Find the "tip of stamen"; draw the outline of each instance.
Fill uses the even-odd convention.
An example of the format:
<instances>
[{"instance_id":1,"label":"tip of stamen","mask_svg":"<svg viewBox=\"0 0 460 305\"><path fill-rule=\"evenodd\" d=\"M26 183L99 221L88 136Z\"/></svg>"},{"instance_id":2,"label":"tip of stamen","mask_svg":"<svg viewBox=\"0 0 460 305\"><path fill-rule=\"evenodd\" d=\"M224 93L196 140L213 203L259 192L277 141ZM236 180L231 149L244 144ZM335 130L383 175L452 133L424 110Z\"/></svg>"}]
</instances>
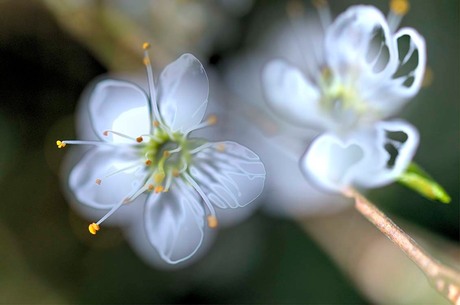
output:
<instances>
[{"instance_id":1,"label":"tip of stamen","mask_svg":"<svg viewBox=\"0 0 460 305\"><path fill-rule=\"evenodd\" d=\"M144 50L148 50L151 46L151 44L147 42L144 42L142 46L142 47Z\"/></svg>"},{"instance_id":2,"label":"tip of stamen","mask_svg":"<svg viewBox=\"0 0 460 305\"><path fill-rule=\"evenodd\" d=\"M100 229L99 225L95 223L93 223L89 225L88 228L89 232L94 235L96 235L97 231L101 230Z\"/></svg>"},{"instance_id":3,"label":"tip of stamen","mask_svg":"<svg viewBox=\"0 0 460 305\"><path fill-rule=\"evenodd\" d=\"M208 124L213 125L217 123L218 119L216 115L210 115L207 119Z\"/></svg>"},{"instance_id":4,"label":"tip of stamen","mask_svg":"<svg viewBox=\"0 0 460 305\"><path fill-rule=\"evenodd\" d=\"M148 190L150 191L154 190L154 185L150 184L148 186Z\"/></svg>"},{"instance_id":5,"label":"tip of stamen","mask_svg":"<svg viewBox=\"0 0 460 305\"><path fill-rule=\"evenodd\" d=\"M164 151L163 154L164 157L169 157L171 153L168 151Z\"/></svg>"},{"instance_id":6,"label":"tip of stamen","mask_svg":"<svg viewBox=\"0 0 460 305\"><path fill-rule=\"evenodd\" d=\"M104 136L108 136L109 131L108 133L108 131L104 131L103 134Z\"/></svg>"},{"instance_id":7,"label":"tip of stamen","mask_svg":"<svg viewBox=\"0 0 460 305\"><path fill-rule=\"evenodd\" d=\"M152 163L152 161L150 160L146 160L145 163L146 166L150 166Z\"/></svg>"},{"instance_id":8,"label":"tip of stamen","mask_svg":"<svg viewBox=\"0 0 460 305\"><path fill-rule=\"evenodd\" d=\"M58 140L56 142L57 147L60 148L64 148L66 145L66 143L62 141Z\"/></svg>"},{"instance_id":9,"label":"tip of stamen","mask_svg":"<svg viewBox=\"0 0 460 305\"><path fill-rule=\"evenodd\" d=\"M299 0L290 0L289 2L288 0L286 7L286 11L289 17L298 17L303 15L305 9L303 3Z\"/></svg>"},{"instance_id":10,"label":"tip of stamen","mask_svg":"<svg viewBox=\"0 0 460 305\"><path fill-rule=\"evenodd\" d=\"M223 143L219 143L218 145L217 143L216 150L220 152L224 152L225 150L225 145Z\"/></svg>"},{"instance_id":11,"label":"tip of stamen","mask_svg":"<svg viewBox=\"0 0 460 305\"><path fill-rule=\"evenodd\" d=\"M209 215L207 218L207 223L209 228L213 229L217 227L218 226L218 222L217 218L213 215Z\"/></svg>"},{"instance_id":12,"label":"tip of stamen","mask_svg":"<svg viewBox=\"0 0 460 305\"><path fill-rule=\"evenodd\" d=\"M144 137L140 136L136 138L136 141L139 143L143 142L143 138Z\"/></svg>"},{"instance_id":13,"label":"tip of stamen","mask_svg":"<svg viewBox=\"0 0 460 305\"><path fill-rule=\"evenodd\" d=\"M312 4L317 8L319 8L327 6L328 4L327 0L312 0Z\"/></svg>"},{"instance_id":14,"label":"tip of stamen","mask_svg":"<svg viewBox=\"0 0 460 305\"><path fill-rule=\"evenodd\" d=\"M158 127L160 125L159 121L155 121L157 120L153 121L153 125L154 127Z\"/></svg>"},{"instance_id":15,"label":"tip of stamen","mask_svg":"<svg viewBox=\"0 0 460 305\"><path fill-rule=\"evenodd\" d=\"M164 187L160 185L158 186L156 186L154 190L155 193L160 193L164 191Z\"/></svg>"},{"instance_id":16,"label":"tip of stamen","mask_svg":"<svg viewBox=\"0 0 460 305\"><path fill-rule=\"evenodd\" d=\"M97 185L100 185L102 181L101 179L96 179L96 181L95 181Z\"/></svg>"},{"instance_id":17,"label":"tip of stamen","mask_svg":"<svg viewBox=\"0 0 460 305\"><path fill-rule=\"evenodd\" d=\"M404 15L408 12L410 7L409 2L408 0L391 0L390 3L390 10L394 12L395 14L400 15Z\"/></svg>"},{"instance_id":18,"label":"tip of stamen","mask_svg":"<svg viewBox=\"0 0 460 305\"><path fill-rule=\"evenodd\" d=\"M181 174L180 173L178 169L174 169L172 171L172 175L175 177L177 177Z\"/></svg>"}]
</instances>

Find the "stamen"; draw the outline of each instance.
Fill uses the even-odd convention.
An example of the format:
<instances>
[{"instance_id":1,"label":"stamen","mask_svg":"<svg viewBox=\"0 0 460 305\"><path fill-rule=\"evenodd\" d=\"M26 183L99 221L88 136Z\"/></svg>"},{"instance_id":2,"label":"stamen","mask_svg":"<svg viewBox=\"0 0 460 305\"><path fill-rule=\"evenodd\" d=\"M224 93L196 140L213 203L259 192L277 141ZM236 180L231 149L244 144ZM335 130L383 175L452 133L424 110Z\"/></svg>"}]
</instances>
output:
<instances>
[{"instance_id":1,"label":"stamen","mask_svg":"<svg viewBox=\"0 0 460 305\"><path fill-rule=\"evenodd\" d=\"M288 1L286 8L287 13L290 18L296 18L300 17L305 14L304 13L305 9L303 3L299 0L292 0Z\"/></svg>"},{"instance_id":2,"label":"stamen","mask_svg":"<svg viewBox=\"0 0 460 305\"><path fill-rule=\"evenodd\" d=\"M155 187L154 191L155 193L159 193L163 191L164 189L165 188L161 185L159 185Z\"/></svg>"},{"instance_id":3,"label":"stamen","mask_svg":"<svg viewBox=\"0 0 460 305\"><path fill-rule=\"evenodd\" d=\"M144 137L140 136L136 138L136 142L140 143L143 142L143 138Z\"/></svg>"},{"instance_id":4,"label":"stamen","mask_svg":"<svg viewBox=\"0 0 460 305\"><path fill-rule=\"evenodd\" d=\"M210 143L206 143L193 149L189 151L190 154L194 154L203 150L207 148L212 146L212 144Z\"/></svg>"},{"instance_id":5,"label":"stamen","mask_svg":"<svg viewBox=\"0 0 460 305\"><path fill-rule=\"evenodd\" d=\"M209 125L213 125L216 124L218 119L216 115L212 114L214 115L210 115L207 119L207 121Z\"/></svg>"},{"instance_id":6,"label":"stamen","mask_svg":"<svg viewBox=\"0 0 460 305\"><path fill-rule=\"evenodd\" d=\"M156 100L155 90L154 85L155 87L154 79L153 70L151 66L151 63L148 51L149 47L150 49L150 44L146 42L143 45L144 53L144 57L143 62L146 68L148 82L148 86L151 103L153 112L153 117L151 118L155 123L154 119L158 120L160 126L161 122L161 118Z\"/></svg>"},{"instance_id":7,"label":"stamen","mask_svg":"<svg viewBox=\"0 0 460 305\"><path fill-rule=\"evenodd\" d=\"M426 67L426 68L423 79L422 84L423 87L427 87L431 85L433 82L434 74L433 76L433 71L430 67Z\"/></svg>"},{"instance_id":8,"label":"stamen","mask_svg":"<svg viewBox=\"0 0 460 305\"><path fill-rule=\"evenodd\" d=\"M216 217L213 215L208 215L207 218L207 223L209 228L213 229L217 227L218 226L218 222L217 217Z\"/></svg>"},{"instance_id":9,"label":"stamen","mask_svg":"<svg viewBox=\"0 0 460 305\"><path fill-rule=\"evenodd\" d=\"M160 124L159 121L155 120L154 122L153 120L153 126L155 127L159 127Z\"/></svg>"},{"instance_id":10,"label":"stamen","mask_svg":"<svg viewBox=\"0 0 460 305\"><path fill-rule=\"evenodd\" d=\"M154 183L158 184L162 183L165 177L165 173L163 172L158 173L154 174Z\"/></svg>"},{"instance_id":11,"label":"stamen","mask_svg":"<svg viewBox=\"0 0 460 305\"><path fill-rule=\"evenodd\" d=\"M148 159L148 160L145 161L145 165L148 166L150 166L152 163L152 161Z\"/></svg>"},{"instance_id":12,"label":"stamen","mask_svg":"<svg viewBox=\"0 0 460 305\"><path fill-rule=\"evenodd\" d=\"M134 138L125 134L115 131L111 130L107 130L103 132L103 133L104 136L108 136L109 134L110 133L130 140L136 141L138 140Z\"/></svg>"},{"instance_id":13,"label":"stamen","mask_svg":"<svg viewBox=\"0 0 460 305\"><path fill-rule=\"evenodd\" d=\"M96 235L97 231L101 230L100 229L99 225L95 223L93 223L89 225L88 229L91 234Z\"/></svg>"},{"instance_id":14,"label":"stamen","mask_svg":"<svg viewBox=\"0 0 460 305\"><path fill-rule=\"evenodd\" d=\"M59 140L57 140L56 143L57 147L60 148L64 148L66 145L66 143Z\"/></svg>"},{"instance_id":15,"label":"stamen","mask_svg":"<svg viewBox=\"0 0 460 305\"><path fill-rule=\"evenodd\" d=\"M191 128L184 132L184 133L185 138L190 132L207 127L213 125L217 123L217 116L215 115L210 115L205 121Z\"/></svg>"},{"instance_id":16,"label":"stamen","mask_svg":"<svg viewBox=\"0 0 460 305\"><path fill-rule=\"evenodd\" d=\"M219 152L224 152L225 150L225 144L221 143L218 143L216 146L216 150Z\"/></svg>"},{"instance_id":17,"label":"stamen","mask_svg":"<svg viewBox=\"0 0 460 305\"><path fill-rule=\"evenodd\" d=\"M149 184L148 186L148 190L150 191L154 190L154 185L153 184Z\"/></svg>"},{"instance_id":18,"label":"stamen","mask_svg":"<svg viewBox=\"0 0 460 305\"><path fill-rule=\"evenodd\" d=\"M178 177L180 175L180 171L176 168L174 168L171 173L172 173L173 178L174 177Z\"/></svg>"},{"instance_id":19,"label":"stamen","mask_svg":"<svg viewBox=\"0 0 460 305\"><path fill-rule=\"evenodd\" d=\"M312 2L313 4L316 8L318 12L318 15L320 19L320 22L322 26L324 31L326 31L326 30L332 22L332 18L328 2L327 0L313 0Z\"/></svg>"},{"instance_id":20,"label":"stamen","mask_svg":"<svg viewBox=\"0 0 460 305\"><path fill-rule=\"evenodd\" d=\"M90 227L93 227L96 231L99 229L99 225L103 222L109 217L125 203L126 203L126 198L119 203L117 205L113 206L111 210L107 213L94 225L90 225ZM97 225L97 230L96 228ZM91 228L90 231L91 233Z\"/></svg>"},{"instance_id":21,"label":"stamen","mask_svg":"<svg viewBox=\"0 0 460 305\"><path fill-rule=\"evenodd\" d=\"M404 16L408 12L410 7L409 2L408 0L391 0L390 3L390 8L395 14Z\"/></svg>"},{"instance_id":22,"label":"stamen","mask_svg":"<svg viewBox=\"0 0 460 305\"><path fill-rule=\"evenodd\" d=\"M168 175L166 177L165 188L164 192L168 192L171 186L173 177L177 177L178 176L174 176L173 171L174 173L174 170L178 172L178 170L177 169L173 169L173 170L169 170Z\"/></svg>"},{"instance_id":23,"label":"stamen","mask_svg":"<svg viewBox=\"0 0 460 305\"><path fill-rule=\"evenodd\" d=\"M97 185L100 185L102 181L101 179L96 179L96 181L95 181Z\"/></svg>"},{"instance_id":24,"label":"stamen","mask_svg":"<svg viewBox=\"0 0 460 305\"><path fill-rule=\"evenodd\" d=\"M208 226L210 217L212 217L216 218L216 214L214 209L209 199L204 193L202 189L200 187L193 179L188 173L184 172L183 174L185 178L199 194L202 198L206 205L211 215L208 215ZM216 221L212 224L216 224L217 226L217 218Z\"/></svg>"}]
</instances>

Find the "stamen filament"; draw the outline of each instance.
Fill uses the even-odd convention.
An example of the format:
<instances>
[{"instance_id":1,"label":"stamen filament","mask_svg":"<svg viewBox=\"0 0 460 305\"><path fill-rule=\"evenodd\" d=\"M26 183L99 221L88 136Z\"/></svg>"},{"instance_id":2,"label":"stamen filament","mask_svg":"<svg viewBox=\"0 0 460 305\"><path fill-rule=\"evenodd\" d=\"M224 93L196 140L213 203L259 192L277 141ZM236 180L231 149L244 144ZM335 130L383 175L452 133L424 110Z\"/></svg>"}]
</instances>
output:
<instances>
[{"instance_id":1,"label":"stamen filament","mask_svg":"<svg viewBox=\"0 0 460 305\"><path fill-rule=\"evenodd\" d=\"M215 211L211 203L208 198L200 187L193 179L190 175L185 172L183 174L185 178L193 187L199 194L202 198L206 205L210 213L207 218L208 222L208 226L211 228L215 228L217 225L217 220Z\"/></svg>"},{"instance_id":2,"label":"stamen filament","mask_svg":"<svg viewBox=\"0 0 460 305\"><path fill-rule=\"evenodd\" d=\"M144 54L144 64L146 68L147 75L148 81L148 86L151 103L152 107L153 115L151 114L151 121L155 122L154 119L158 121L160 125L164 125L161 118L158 107L156 99L154 78L153 71L148 51L150 47L150 43L145 43L143 44Z\"/></svg>"},{"instance_id":3,"label":"stamen filament","mask_svg":"<svg viewBox=\"0 0 460 305\"><path fill-rule=\"evenodd\" d=\"M110 211L103 216L96 224L98 226L114 213L117 210L126 202L126 198L119 203L113 207L112 207Z\"/></svg>"},{"instance_id":4,"label":"stamen filament","mask_svg":"<svg viewBox=\"0 0 460 305\"><path fill-rule=\"evenodd\" d=\"M199 152L207 148L212 146L214 144L210 143L206 143L193 149L188 153L193 154L194 154Z\"/></svg>"},{"instance_id":5,"label":"stamen filament","mask_svg":"<svg viewBox=\"0 0 460 305\"><path fill-rule=\"evenodd\" d=\"M104 137L105 136L108 136L109 133L111 133L118 136L134 141L138 140L137 139L133 137L127 135L116 131L111 130L107 130L103 132Z\"/></svg>"},{"instance_id":6,"label":"stamen filament","mask_svg":"<svg viewBox=\"0 0 460 305\"><path fill-rule=\"evenodd\" d=\"M214 115L210 115L207 119L207 120L189 129L184 132L185 138L190 132L200 129L210 126L211 126L217 123L217 116Z\"/></svg>"},{"instance_id":7,"label":"stamen filament","mask_svg":"<svg viewBox=\"0 0 460 305\"><path fill-rule=\"evenodd\" d=\"M64 148L67 144L74 145L97 145L95 146L104 145L113 145L113 144L105 142L99 141L89 141L71 140L66 140L62 141L58 140L56 143L59 149L60 148Z\"/></svg>"}]
</instances>

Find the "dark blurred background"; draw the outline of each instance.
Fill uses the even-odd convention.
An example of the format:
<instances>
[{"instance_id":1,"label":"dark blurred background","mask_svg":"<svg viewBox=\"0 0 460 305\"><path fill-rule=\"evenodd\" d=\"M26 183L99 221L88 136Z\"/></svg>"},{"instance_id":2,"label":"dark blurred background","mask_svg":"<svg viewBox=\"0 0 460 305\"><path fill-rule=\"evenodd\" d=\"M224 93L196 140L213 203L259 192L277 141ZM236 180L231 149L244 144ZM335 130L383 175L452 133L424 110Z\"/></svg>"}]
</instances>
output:
<instances>
[{"instance_id":1,"label":"dark blurred background","mask_svg":"<svg viewBox=\"0 0 460 305\"><path fill-rule=\"evenodd\" d=\"M2 141L0 154L0 303L298 303L307 304L426 303L438 304L445 302L433 293L419 272L352 209L328 216L311 216L303 219L278 218L259 211L238 226L222 230L208 254L197 263L182 270L162 271L145 264L128 245L118 228L108 229L96 239L87 234L87 221L70 208L61 192L60 165L65 152L55 148L55 139L75 137L74 113L80 94L93 78L107 72L135 71L141 67L140 42L151 39L159 48L153 63L160 68L183 52L193 52L202 60L204 65L221 72L221 63L227 58L252 47L248 34L263 30L275 21L285 18L286 1L142 1L0 0L0 134ZM416 28L426 38L429 66L432 72L432 81L405 109L401 116L420 129L421 141L415 160L443 185L452 197L451 205L432 202L399 185L393 185L372 191L369 196L380 207L436 254L450 262L459 264L459 60L459 2L455 0L417 0L401 24ZM361 260L359 264L346 257L351 252L365 249L377 239L382 242L372 250L383 255L383 261ZM330 1L333 16L359 1ZM383 1L362 1L375 4L386 14L388 3ZM362 275L369 270L376 270L375 278ZM389 275L380 270L382 262ZM305 1L306 10L313 8Z\"/></svg>"}]
</instances>

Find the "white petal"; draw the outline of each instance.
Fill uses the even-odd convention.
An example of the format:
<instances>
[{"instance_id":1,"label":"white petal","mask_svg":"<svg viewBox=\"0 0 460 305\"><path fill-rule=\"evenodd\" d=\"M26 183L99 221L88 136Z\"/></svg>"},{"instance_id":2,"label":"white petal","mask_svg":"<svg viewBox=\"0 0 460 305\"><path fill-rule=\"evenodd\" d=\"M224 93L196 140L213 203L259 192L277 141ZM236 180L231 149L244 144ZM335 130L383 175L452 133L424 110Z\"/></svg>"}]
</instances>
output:
<instances>
[{"instance_id":1,"label":"white petal","mask_svg":"<svg viewBox=\"0 0 460 305\"><path fill-rule=\"evenodd\" d=\"M89 106L91 121L96 134L102 139L106 141L121 142L130 142L130 140L109 133L107 137L102 133L107 130L113 130L135 138L139 136L150 132L150 116L147 96L141 88L131 83L115 80L104 80L96 84L96 85L90 97Z\"/></svg>"},{"instance_id":2,"label":"white petal","mask_svg":"<svg viewBox=\"0 0 460 305\"><path fill-rule=\"evenodd\" d=\"M378 122L375 126L375 133L367 140L373 145L368 145L368 151L359 174L356 175L355 180L356 184L365 187L378 187L395 181L406 169L409 165L416 151L419 140L419 135L416 129L411 125L406 122L394 120L396 121L386 121ZM385 148L391 148L392 153L388 152ZM392 137L391 134L396 135L396 137Z\"/></svg>"},{"instance_id":3,"label":"white petal","mask_svg":"<svg viewBox=\"0 0 460 305\"><path fill-rule=\"evenodd\" d=\"M190 172L195 181L199 184L211 202L213 204L221 208L233 208L242 207L248 204L258 197L263 189L265 178L265 171L264 166L257 155L245 147L234 142L224 142L214 143L209 147L202 150L194 157Z\"/></svg>"},{"instance_id":4,"label":"white petal","mask_svg":"<svg viewBox=\"0 0 460 305\"><path fill-rule=\"evenodd\" d=\"M329 67L333 70L333 75L338 75L343 78L350 77L354 79L356 76L364 73L368 77L377 76L381 77L385 74L388 78L395 71L397 63L397 54L386 19L379 10L372 6L359 5L351 7L346 11L338 16L334 22L328 29L326 33L325 42L326 59Z\"/></svg>"},{"instance_id":5,"label":"white petal","mask_svg":"<svg viewBox=\"0 0 460 305\"><path fill-rule=\"evenodd\" d=\"M362 146L354 139L345 142L339 138L332 134L325 134L320 136L313 141L300 161L301 170L308 179L317 185L327 190L334 191L341 191L352 185L353 180L359 168L359 164L363 162L365 152Z\"/></svg>"},{"instance_id":6,"label":"white petal","mask_svg":"<svg viewBox=\"0 0 460 305\"><path fill-rule=\"evenodd\" d=\"M170 64L164 69L159 78L159 94L158 99L159 103L160 113L165 122L174 131L185 131L200 123L204 115L206 110L209 91L209 82L205 71L199 60L190 54L184 54L179 58Z\"/></svg>"},{"instance_id":7,"label":"white petal","mask_svg":"<svg viewBox=\"0 0 460 305\"><path fill-rule=\"evenodd\" d=\"M203 241L204 219L204 211L201 204L201 199L194 189L178 179L169 192L158 194L151 194L147 200L146 204L145 219L145 227L148 238L164 260L172 265L188 259L197 251Z\"/></svg>"},{"instance_id":8,"label":"white petal","mask_svg":"<svg viewBox=\"0 0 460 305\"><path fill-rule=\"evenodd\" d=\"M117 204L140 188L146 174L142 172L143 163L139 161L137 154L132 151L109 147L98 147L89 151L72 170L69 177L69 186L76 196L77 200L89 206L100 209L108 209ZM131 168L106 178L105 176L118 170L127 168ZM101 179L100 185L96 184L96 179Z\"/></svg>"},{"instance_id":9,"label":"white petal","mask_svg":"<svg viewBox=\"0 0 460 305\"><path fill-rule=\"evenodd\" d=\"M267 101L270 107L279 115L289 122L303 126L311 126L323 128L323 121L319 112L318 106L319 92L305 77L300 70L281 60L274 60L268 64L263 71L262 80Z\"/></svg>"}]
</instances>

